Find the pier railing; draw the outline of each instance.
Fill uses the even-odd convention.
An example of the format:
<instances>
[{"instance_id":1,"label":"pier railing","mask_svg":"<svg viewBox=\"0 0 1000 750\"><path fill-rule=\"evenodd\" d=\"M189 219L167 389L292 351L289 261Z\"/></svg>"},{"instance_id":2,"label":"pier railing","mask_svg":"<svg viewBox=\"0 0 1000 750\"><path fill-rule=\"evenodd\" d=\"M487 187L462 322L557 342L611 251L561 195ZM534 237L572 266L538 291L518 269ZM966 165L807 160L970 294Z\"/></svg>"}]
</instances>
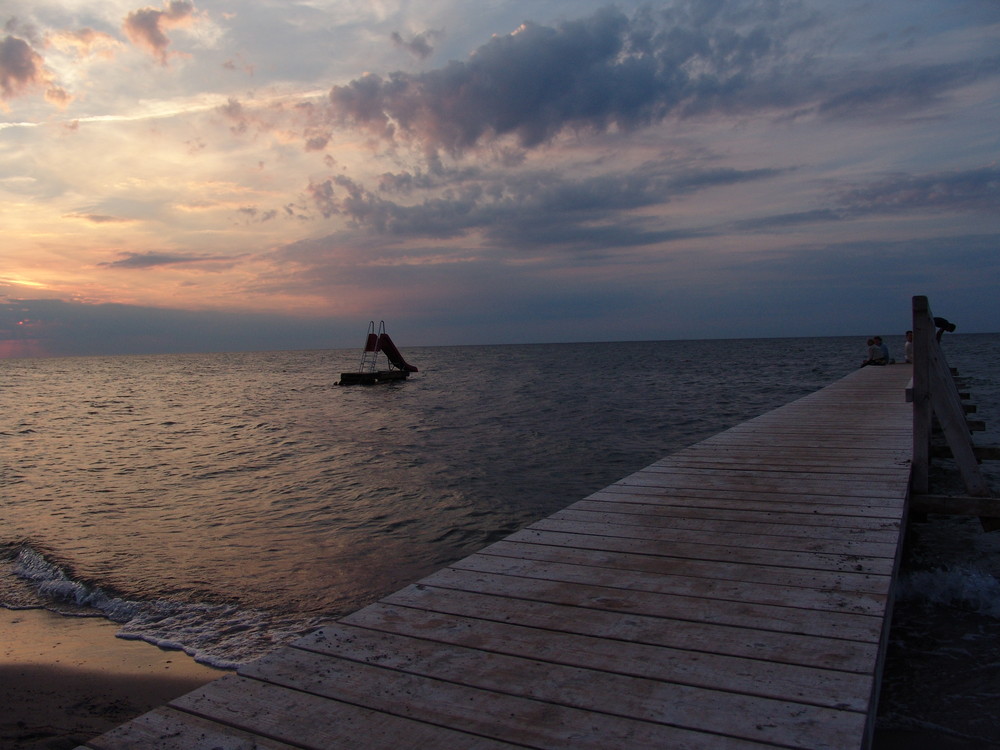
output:
<instances>
[{"instance_id":1,"label":"pier railing","mask_svg":"<svg viewBox=\"0 0 1000 750\"><path fill-rule=\"evenodd\" d=\"M911 510L917 511L980 516L987 530L1000 529L1000 500L991 497L991 491L980 467L980 455L988 454L989 450L978 452L971 439L972 426L966 417L966 410L953 373L947 363L940 344L943 333L955 328L948 320L933 317L926 296L914 296L913 301L913 377L910 392L913 403L913 420L914 436L911 486L912 492ZM967 493L963 496L931 495L929 470L934 430L939 429L948 446L943 454L953 457Z\"/></svg>"}]
</instances>

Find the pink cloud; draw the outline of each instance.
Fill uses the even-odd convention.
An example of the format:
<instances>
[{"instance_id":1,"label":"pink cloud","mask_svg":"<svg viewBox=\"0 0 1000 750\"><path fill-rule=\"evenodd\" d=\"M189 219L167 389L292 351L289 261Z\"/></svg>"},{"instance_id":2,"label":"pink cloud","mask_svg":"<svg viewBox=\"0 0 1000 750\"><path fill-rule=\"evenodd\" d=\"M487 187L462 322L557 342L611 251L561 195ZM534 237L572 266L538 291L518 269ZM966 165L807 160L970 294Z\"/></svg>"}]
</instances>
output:
<instances>
[{"instance_id":1,"label":"pink cloud","mask_svg":"<svg viewBox=\"0 0 1000 750\"><path fill-rule=\"evenodd\" d=\"M46 88L45 96L48 101L59 106L64 106L71 100L71 96L63 89L53 82L53 76L45 67L43 58L23 39L9 35L0 42L0 101L6 101L25 94L36 88Z\"/></svg>"},{"instance_id":2,"label":"pink cloud","mask_svg":"<svg viewBox=\"0 0 1000 750\"><path fill-rule=\"evenodd\" d=\"M19 95L37 85L44 84L46 80L42 58L25 40L8 35L0 44L0 94L5 100Z\"/></svg>"},{"instance_id":3,"label":"pink cloud","mask_svg":"<svg viewBox=\"0 0 1000 750\"><path fill-rule=\"evenodd\" d=\"M49 34L45 39L48 45L65 52L69 52L80 58L87 57L92 55L108 58L112 57L116 48L122 44L107 33L96 31L90 28L83 28L76 31L60 31Z\"/></svg>"},{"instance_id":4,"label":"pink cloud","mask_svg":"<svg viewBox=\"0 0 1000 750\"><path fill-rule=\"evenodd\" d=\"M194 21L195 5L185 0L170 0L162 10L149 7L134 11L127 16L123 25L124 30L133 43L146 49L163 65L167 65L170 40L164 32L168 29L190 26Z\"/></svg>"}]
</instances>

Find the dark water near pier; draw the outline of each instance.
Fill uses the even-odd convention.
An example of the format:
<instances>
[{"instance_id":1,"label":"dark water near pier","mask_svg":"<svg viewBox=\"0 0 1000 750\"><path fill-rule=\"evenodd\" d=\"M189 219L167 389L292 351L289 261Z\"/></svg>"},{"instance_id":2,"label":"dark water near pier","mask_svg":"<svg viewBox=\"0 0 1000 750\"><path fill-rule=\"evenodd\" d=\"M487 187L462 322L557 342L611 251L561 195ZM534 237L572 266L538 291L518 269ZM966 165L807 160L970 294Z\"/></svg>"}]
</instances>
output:
<instances>
[{"instance_id":1,"label":"dark water near pier","mask_svg":"<svg viewBox=\"0 0 1000 750\"><path fill-rule=\"evenodd\" d=\"M355 350L14 360L0 361L2 473L0 477L0 604L12 607L43 606L70 614L105 616L121 624L121 635L184 649L206 663L227 667L254 658L293 637L375 600L682 447L827 385L857 367L864 340L841 338L404 348L404 356L421 370L404 383L373 387L336 387L339 372L356 368ZM998 445L1000 335L950 335L945 341L949 363L963 372L992 431L976 441ZM908 581L907 601L953 600L949 587L965 586L965 611L1000 620L999 572L972 554L959 572ZM890 350L900 358L903 338L889 336Z\"/></svg>"}]
</instances>

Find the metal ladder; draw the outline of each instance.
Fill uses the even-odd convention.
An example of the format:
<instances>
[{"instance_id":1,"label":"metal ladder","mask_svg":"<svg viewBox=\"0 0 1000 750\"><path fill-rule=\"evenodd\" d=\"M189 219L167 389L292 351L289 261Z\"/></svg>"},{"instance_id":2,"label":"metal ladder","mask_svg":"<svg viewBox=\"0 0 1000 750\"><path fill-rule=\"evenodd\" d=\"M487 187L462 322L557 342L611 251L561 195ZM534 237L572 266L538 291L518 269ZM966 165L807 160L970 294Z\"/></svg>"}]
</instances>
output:
<instances>
[{"instance_id":1,"label":"metal ladder","mask_svg":"<svg viewBox=\"0 0 1000 750\"><path fill-rule=\"evenodd\" d=\"M358 371L364 373L376 373L380 336L385 333L385 326L384 321L380 321L378 333L376 333L374 321L370 321L366 338L366 343L362 355Z\"/></svg>"}]
</instances>

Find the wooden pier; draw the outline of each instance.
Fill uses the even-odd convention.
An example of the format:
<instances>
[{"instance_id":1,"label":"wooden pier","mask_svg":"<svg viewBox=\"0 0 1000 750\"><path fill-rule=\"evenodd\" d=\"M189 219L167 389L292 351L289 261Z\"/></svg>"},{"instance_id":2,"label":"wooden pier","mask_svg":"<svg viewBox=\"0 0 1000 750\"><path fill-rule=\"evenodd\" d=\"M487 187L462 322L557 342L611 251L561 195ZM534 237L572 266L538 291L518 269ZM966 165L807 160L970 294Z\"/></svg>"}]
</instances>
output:
<instances>
[{"instance_id":1,"label":"wooden pier","mask_svg":"<svg viewBox=\"0 0 1000 750\"><path fill-rule=\"evenodd\" d=\"M912 367L863 367L831 386L680 451L362 610L87 743L95 750L130 748L509 748L861 748L870 745L911 471L913 410L904 395Z\"/></svg>"}]
</instances>

